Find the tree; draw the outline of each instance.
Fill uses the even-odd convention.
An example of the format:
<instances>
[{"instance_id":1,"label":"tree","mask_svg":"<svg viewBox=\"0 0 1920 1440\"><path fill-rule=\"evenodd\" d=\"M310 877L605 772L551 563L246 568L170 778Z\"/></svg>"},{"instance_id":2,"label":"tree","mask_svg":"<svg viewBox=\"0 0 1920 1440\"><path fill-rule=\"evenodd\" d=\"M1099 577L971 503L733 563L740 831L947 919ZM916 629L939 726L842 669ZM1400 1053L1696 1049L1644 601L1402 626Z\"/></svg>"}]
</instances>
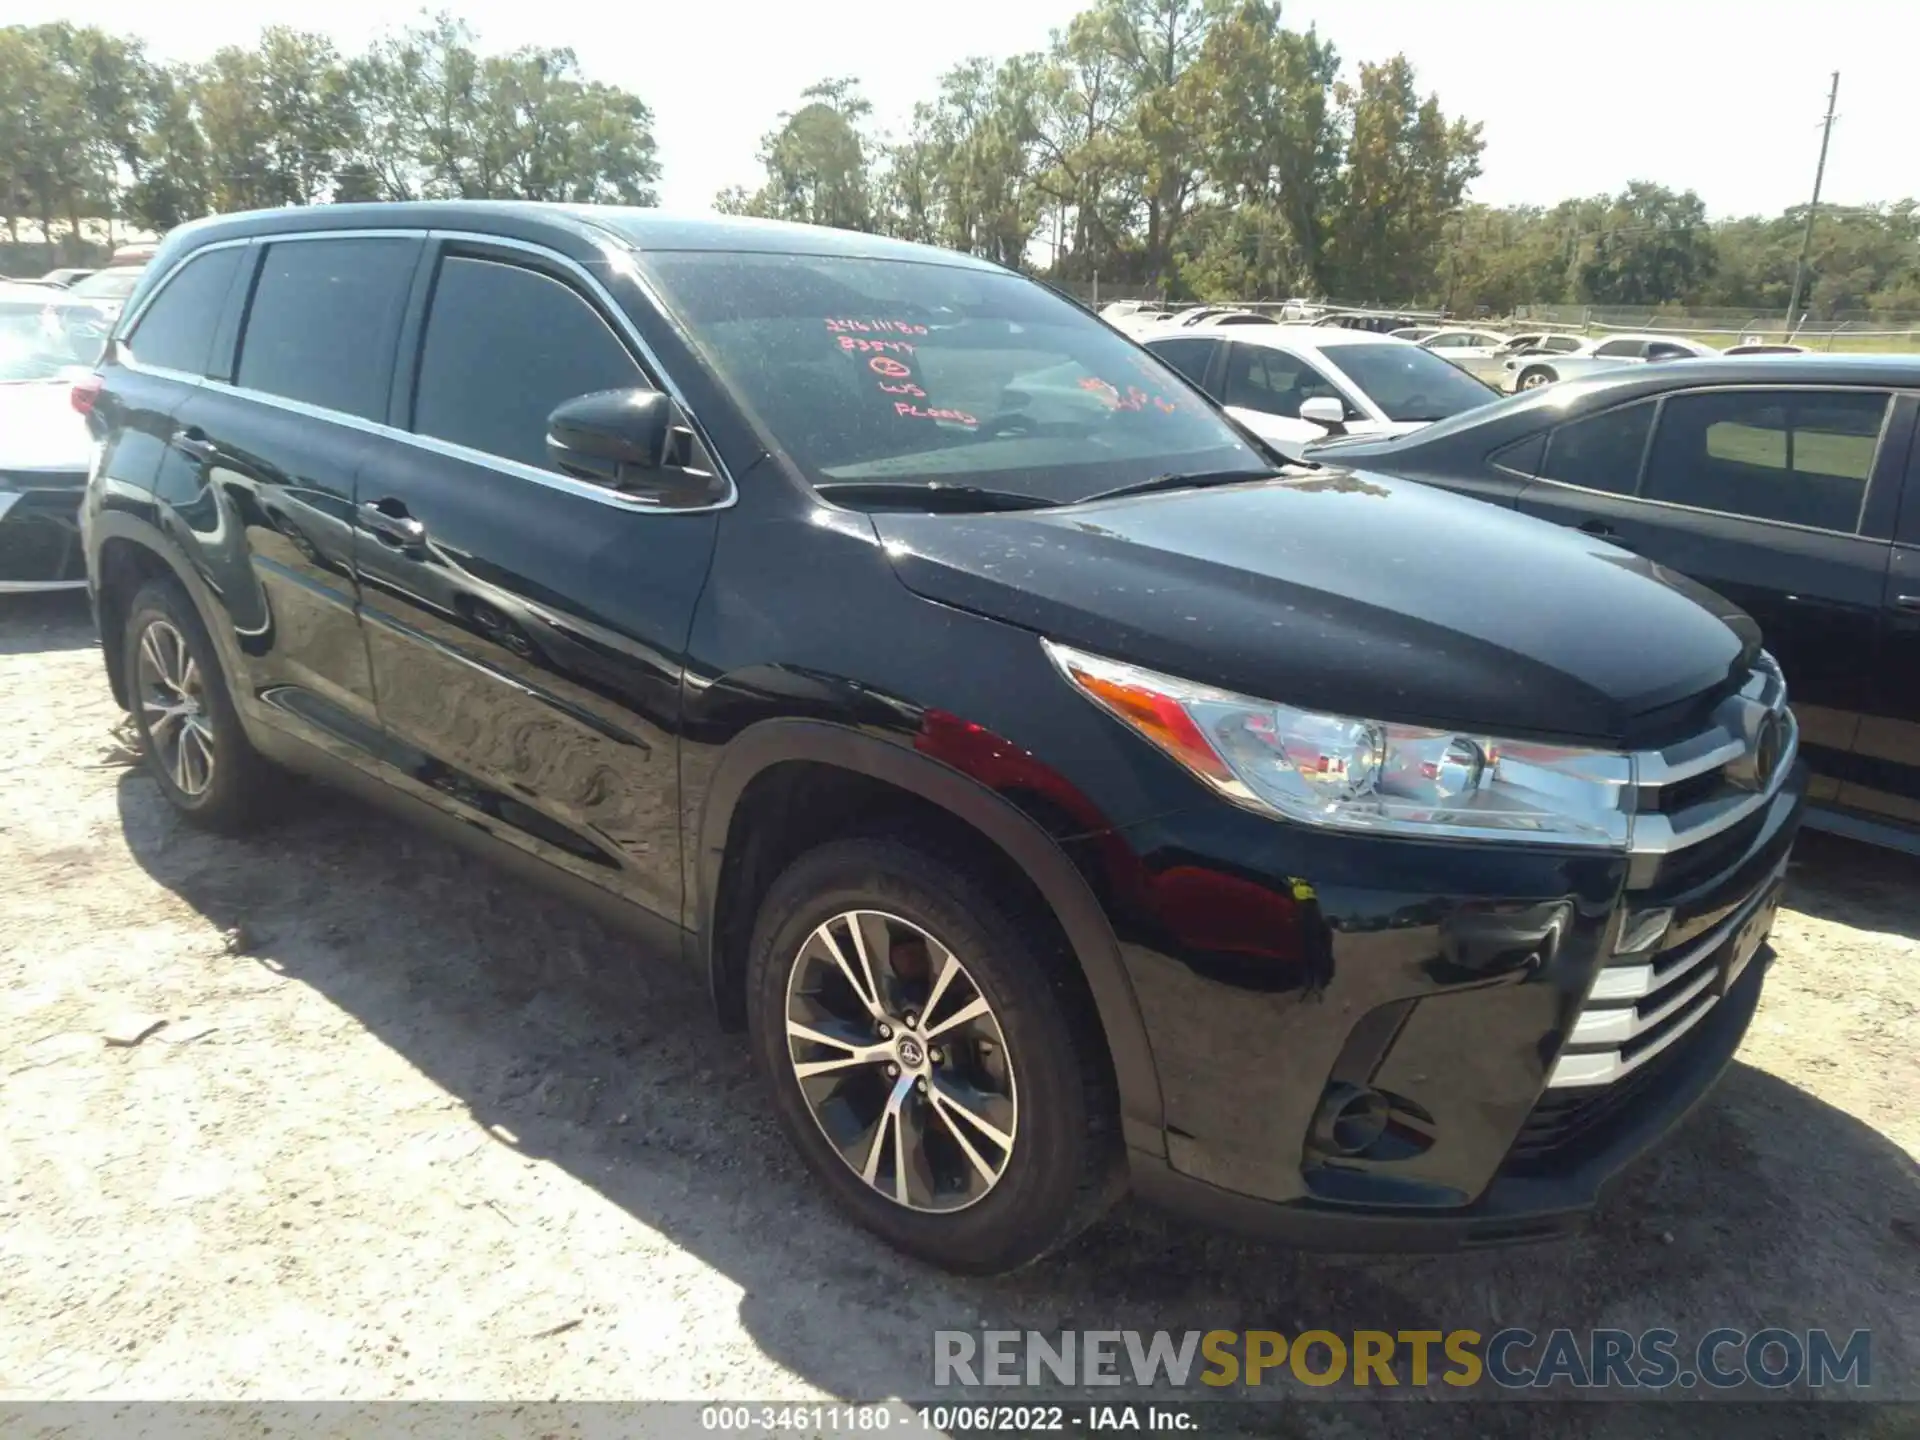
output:
<instances>
[{"instance_id":1,"label":"tree","mask_svg":"<svg viewBox=\"0 0 1920 1440\"><path fill-rule=\"evenodd\" d=\"M767 180L751 197L736 191L721 193L715 204L742 213L858 231L875 230L870 149L859 128L871 113L871 104L859 94L857 79L824 79L801 93L804 104L796 111L780 115L778 127L763 137L759 158Z\"/></svg>"},{"instance_id":2,"label":"tree","mask_svg":"<svg viewBox=\"0 0 1920 1440\"><path fill-rule=\"evenodd\" d=\"M1581 298L1603 305L1647 306L1693 300L1717 266L1714 240L1700 196L1691 191L1677 193L1651 182L1634 181L1608 204L1596 233L1587 238L1577 269Z\"/></svg>"},{"instance_id":3,"label":"tree","mask_svg":"<svg viewBox=\"0 0 1920 1440\"><path fill-rule=\"evenodd\" d=\"M213 211L209 156L196 111L193 74L183 68L156 71L143 98L145 111L140 144L142 159L139 178L131 188L127 201L128 214L148 228L160 232Z\"/></svg>"},{"instance_id":4,"label":"tree","mask_svg":"<svg viewBox=\"0 0 1920 1440\"><path fill-rule=\"evenodd\" d=\"M1139 169L1145 213L1145 268L1148 281L1160 281L1168 274L1177 232L1201 184L1199 108L1213 98L1188 77L1213 15L1201 0L1101 0L1092 13L1096 36L1117 60L1127 79L1131 111L1126 158Z\"/></svg>"},{"instance_id":5,"label":"tree","mask_svg":"<svg viewBox=\"0 0 1920 1440\"><path fill-rule=\"evenodd\" d=\"M1203 242L1193 246L1192 281L1207 289L1226 287L1241 294L1290 293L1321 288L1326 230L1337 191L1342 157L1341 118L1330 94L1340 65L1334 49L1310 30L1303 35L1281 27L1278 8L1261 0L1244 0L1209 29L1187 81L1195 96L1203 167L1216 198Z\"/></svg>"},{"instance_id":6,"label":"tree","mask_svg":"<svg viewBox=\"0 0 1920 1440\"><path fill-rule=\"evenodd\" d=\"M330 198L334 174L358 139L360 122L353 101L348 73L334 46L323 36L273 26L263 32L257 50L231 46L218 50L197 77L198 110L205 141L212 198L219 210L311 204Z\"/></svg>"},{"instance_id":7,"label":"tree","mask_svg":"<svg viewBox=\"0 0 1920 1440\"><path fill-rule=\"evenodd\" d=\"M1432 289L1445 231L1480 163L1480 126L1446 118L1435 96L1418 97L1412 66L1398 54L1382 64L1361 64L1357 84L1334 87L1346 130L1346 155L1331 219L1324 274L1330 288L1350 298L1393 301Z\"/></svg>"},{"instance_id":8,"label":"tree","mask_svg":"<svg viewBox=\"0 0 1920 1440\"><path fill-rule=\"evenodd\" d=\"M1022 265L1048 196L1034 184L1034 154L1044 62L1036 55L998 63L982 58L969 59L945 74L935 101L917 106L908 150L917 169L909 172L920 185L911 197L917 224L939 243L1011 266Z\"/></svg>"}]
</instances>

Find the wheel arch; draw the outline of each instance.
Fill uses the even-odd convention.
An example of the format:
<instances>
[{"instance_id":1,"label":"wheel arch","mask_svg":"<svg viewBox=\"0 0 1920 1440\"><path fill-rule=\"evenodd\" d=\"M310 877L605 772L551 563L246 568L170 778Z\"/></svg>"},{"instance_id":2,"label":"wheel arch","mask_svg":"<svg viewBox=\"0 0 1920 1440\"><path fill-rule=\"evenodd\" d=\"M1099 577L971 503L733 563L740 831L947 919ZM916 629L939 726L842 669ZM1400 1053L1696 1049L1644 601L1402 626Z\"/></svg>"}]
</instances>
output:
<instances>
[{"instance_id":1,"label":"wheel arch","mask_svg":"<svg viewBox=\"0 0 1920 1440\"><path fill-rule=\"evenodd\" d=\"M1121 1107L1125 1137L1132 1148L1164 1151L1162 1096L1144 1024L1110 922L1089 884L1051 835L1006 799L957 769L881 738L826 721L773 719L750 725L729 744L712 776L701 809L690 900L698 956L720 1021L733 1029L744 1023L744 969L755 901L773 876L747 874L756 797L801 766L871 795L881 786L905 808L929 807L951 825L960 826L1026 879L1054 918L1084 977L1106 1044Z\"/></svg>"},{"instance_id":2,"label":"wheel arch","mask_svg":"<svg viewBox=\"0 0 1920 1440\"><path fill-rule=\"evenodd\" d=\"M120 638L133 597L152 579L169 578L180 584L198 610L230 676L238 659L232 652L230 634L212 621L219 612L216 597L179 548L157 529L125 513L106 512L99 517L89 566L96 622L112 695L122 709L130 708Z\"/></svg>"}]
</instances>

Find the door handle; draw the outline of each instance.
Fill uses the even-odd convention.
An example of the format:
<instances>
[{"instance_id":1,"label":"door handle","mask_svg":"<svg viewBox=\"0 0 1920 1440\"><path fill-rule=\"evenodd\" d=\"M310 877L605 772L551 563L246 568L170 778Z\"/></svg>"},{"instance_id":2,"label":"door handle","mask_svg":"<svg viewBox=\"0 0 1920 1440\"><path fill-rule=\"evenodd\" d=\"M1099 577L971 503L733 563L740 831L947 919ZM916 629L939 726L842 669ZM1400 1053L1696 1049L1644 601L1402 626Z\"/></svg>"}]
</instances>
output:
<instances>
[{"instance_id":1,"label":"door handle","mask_svg":"<svg viewBox=\"0 0 1920 1440\"><path fill-rule=\"evenodd\" d=\"M1616 538L1616 531L1604 521L1592 519L1581 523L1578 528L1584 533L1600 538L1612 540Z\"/></svg>"},{"instance_id":2,"label":"door handle","mask_svg":"<svg viewBox=\"0 0 1920 1440\"><path fill-rule=\"evenodd\" d=\"M366 502L358 506L357 514L363 526L388 542L403 547L419 546L425 542L427 531L423 523L404 512L404 508L396 499L377 502ZM391 506L399 510L398 514L382 506Z\"/></svg>"},{"instance_id":3,"label":"door handle","mask_svg":"<svg viewBox=\"0 0 1920 1440\"><path fill-rule=\"evenodd\" d=\"M169 438L171 447L201 463L211 463L219 458L219 448L197 427L176 429Z\"/></svg>"}]
</instances>

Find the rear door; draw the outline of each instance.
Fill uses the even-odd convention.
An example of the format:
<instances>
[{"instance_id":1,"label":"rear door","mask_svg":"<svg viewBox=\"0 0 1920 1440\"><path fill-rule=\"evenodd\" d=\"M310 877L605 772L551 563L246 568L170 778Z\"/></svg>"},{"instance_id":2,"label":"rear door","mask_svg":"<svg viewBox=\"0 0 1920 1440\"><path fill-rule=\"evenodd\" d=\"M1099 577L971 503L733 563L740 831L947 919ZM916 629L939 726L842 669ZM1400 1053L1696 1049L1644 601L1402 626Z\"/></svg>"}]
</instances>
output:
<instances>
[{"instance_id":1,"label":"rear door","mask_svg":"<svg viewBox=\"0 0 1920 1440\"><path fill-rule=\"evenodd\" d=\"M555 472L545 452L546 416L562 401L593 391L657 386L626 324L594 280L569 260L529 248L443 239L421 275L390 418L394 432L377 446L360 474L355 549L380 717L390 736L412 753L406 784L510 843L678 923L681 876L676 731L684 643L715 541L715 511L680 513Z\"/></svg>"},{"instance_id":2,"label":"rear door","mask_svg":"<svg viewBox=\"0 0 1920 1440\"><path fill-rule=\"evenodd\" d=\"M196 390L175 414L170 444L187 461L171 500L224 607L246 667L233 683L259 715L353 764L377 765L378 722L366 649L360 632L352 558L353 479L386 412L395 346L424 237L398 234L267 240L248 251L250 294L231 367Z\"/></svg>"},{"instance_id":3,"label":"rear door","mask_svg":"<svg viewBox=\"0 0 1920 1440\"><path fill-rule=\"evenodd\" d=\"M1561 426L1550 436L1540 480L1523 492L1520 508L1601 536L1708 585L1752 615L1786 674L1808 757L1827 797L1847 772L1870 687L1889 550L1887 534L1867 527L1869 483L1893 485L1897 477L1875 478L1892 395L1879 389L1732 387L1671 394Z\"/></svg>"}]
</instances>

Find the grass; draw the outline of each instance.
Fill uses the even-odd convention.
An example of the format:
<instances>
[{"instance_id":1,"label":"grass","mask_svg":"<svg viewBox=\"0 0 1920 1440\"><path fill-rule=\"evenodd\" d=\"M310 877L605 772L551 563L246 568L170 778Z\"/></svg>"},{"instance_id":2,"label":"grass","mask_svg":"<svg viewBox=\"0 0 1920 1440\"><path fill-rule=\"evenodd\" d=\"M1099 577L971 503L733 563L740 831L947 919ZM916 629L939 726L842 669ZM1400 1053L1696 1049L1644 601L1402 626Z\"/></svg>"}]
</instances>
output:
<instances>
[{"instance_id":1,"label":"grass","mask_svg":"<svg viewBox=\"0 0 1920 1440\"><path fill-rule=\"evenodd\" d=\"M1794 463L1795 471L1865 481L1870 471L1877 445L1877 437L1798 431L1794 437ZM1722 421L1707 428L1706 451L1713 458L1760 467L1784 470L1786 466L1786 437L1783 431Z\"/></svg>"},{"instance_id":2,"label":"grass","mask_svg":"<svg viewBox=\"0 0 1920 1440\"><path fill-rule=\"evenodd\" d=\"M1879 354L1920 354L1920 333L1905 333L1896 335L1876 336L1801 334L1793 342L1817 353ZM1739 342L1742 337L1719 332L1677 332L1686 338L1722 349ZM1780 332L1755 331L1768 343L1777 343L1783 338Z\"/></svg>"}]
</instances>

